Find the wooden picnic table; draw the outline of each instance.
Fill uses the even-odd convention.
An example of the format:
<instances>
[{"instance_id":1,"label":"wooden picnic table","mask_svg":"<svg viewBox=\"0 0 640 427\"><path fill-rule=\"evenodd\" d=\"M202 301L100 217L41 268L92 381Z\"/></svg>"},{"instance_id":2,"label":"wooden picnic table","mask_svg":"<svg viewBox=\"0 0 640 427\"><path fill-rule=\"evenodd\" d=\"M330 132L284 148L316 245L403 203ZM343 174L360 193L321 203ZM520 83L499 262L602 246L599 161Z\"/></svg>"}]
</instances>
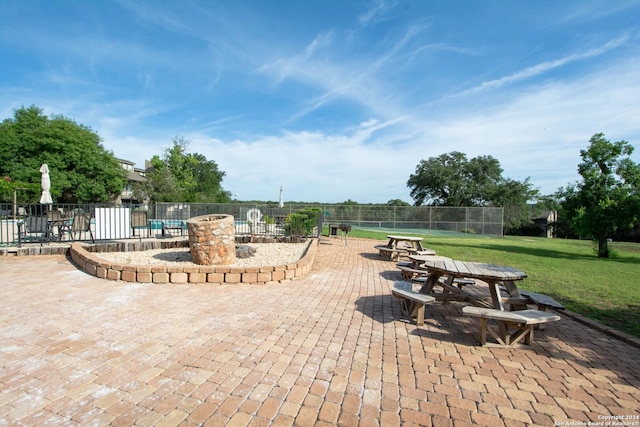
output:
<instances>
[{"instance_id":1,"label":"wooden picnic table","mask_svg":"<svg viewBox=\"0 0 640 427\"><path fill-rule=\"evenodd\" d=\"M419 255L416 254L408 256L409 262L398 263L397 265L404 279L423 283L428 279L429 271L424 264L426 261L452 261L452 259L447 257L435 255ZM456 277L449 283L460 289L464 286L475 284L475 279ZM468 297L464 294L451 294L449 291L445 292L449 300L459 295L461 300L466 300ZM446 276L442 276L438 279L441 284L447 282L448 278Z\"/></svg>"},{"instance_id":2,"label":"wooden picnic table","mask_svg":"<svg viewBox=\"0 0 640 427\"><path fill-rule=\"evenodd\" d=\"M420 292L439 298L448 300L453 299L470 302L481 307L493 308L505 312L505 304L512 304L516 308L526 308L527 299L520 294L515 282L522 280L527 277L526 273L516 268L485 263L453 260L424 260L423 267L429 271L428 277ZM490 302L480 297L472 295L453 285L453 281L457 278L462 279L476 279L487 283L491 298ZM501 297L500 285L505 287L508 297ZM438 285L442 286L444 290L440 293L435 293L434 288ZM443 282L438 279L444 276L448 278Z\"/></svg>"},{"instance_id":3,"label":"wooden picnic table","mask_svg":"<svg viewBox=\"0 0 640 427\"><path fill-rule=\"evenodd\" d=\"M381 256L393 260L398 260L400 255L404 256L409 254L418 253L424 251L421 243L423 239L422 237L388 235L387 237L389 240L386 245L379 245L375 247L379 250ZM435 254L435 251L429 250L429 252Z\"/></svg>"},{"instance_id":4,"label":"wooden picnic table","mask_svg":"<svg viewBox=\"0 0 640 427\"><path fill-rule=\"evenodd\" d=\"M389 248L397 249L399 244L402 246L420 251L423 250L422 244L421 243L423 239L422 237L406 236L388 235L387 237L389 240L386 246Z\"/></svg>"},{"instance_id":5,"label":"wooden picnic table","mask_svg":"<svg viewBox=\"0 0 640 427\"><path fill-rule=\"evenodd\" d=\"M513 267L484 263L454 260L439 256L409 255L411 262L398 264L406 281L424 281L419 293L441 301L456 300L473 304L462 308L462 314L480 318L480 325L478 342L485 346L487 334L491 334L500 344L509 346L517 344L522 339L528 344L532 343L534 327L539 327L548 322L560 320L560 316L545 311L546 307L563 308L560 304L547 296L518 290L516 283L527 277L526 273ZM483 281L489 286L489 296L467 291L466 286L475 284L475 280ZM494 331L489 325L488 320L495 320L498 325L498 332ZM528 308L528 304L537 304L538 310ZM443 287L441 292L436 292L435 287Z\"/></svg>"},{"instance_id":6,"label":"wooden picnic table","mask_svg":"<svg viewBox=\"0 0 640 427\"><path fill-rule=\"evenodd\" d=\"M463 307L463 314L480 318L480 325L478 342L485 346L487 333L491 334L502 345L514 345L522 339L529 345L533 340L534 327L550 321L561 320L558 315L538 310L530 310L526 305L535 302L529 297L521 294L516 283L527 277L526 273L516 268L486 263L451 260L426 260L422 266L429 271L426 281L419 292L437 299L467 301L474 306ZM456 280L467 280L476 279L487 283L490 293L490 300L465 291L462 286L454 286ZM493 331L488 324L489 319L498 323L498 332ZM444 290L440 293L434 291L436 285L442 286ZM501 292L501 285L505 289L507 296L503 296ZM439 279L446 276L445 280ZM512 310L507 310L507 305Z\"/></svg>"}]
</instances>

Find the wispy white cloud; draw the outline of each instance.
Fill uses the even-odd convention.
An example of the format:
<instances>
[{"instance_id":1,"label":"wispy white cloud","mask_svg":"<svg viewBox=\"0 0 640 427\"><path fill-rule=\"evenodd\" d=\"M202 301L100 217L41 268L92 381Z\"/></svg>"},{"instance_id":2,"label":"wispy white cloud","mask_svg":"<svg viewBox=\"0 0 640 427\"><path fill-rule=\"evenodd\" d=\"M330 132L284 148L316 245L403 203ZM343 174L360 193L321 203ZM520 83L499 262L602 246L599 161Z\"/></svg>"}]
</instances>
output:
<instances>
[{"instance_id":1,"label":"wispy white cloud","mask_svg":"<svg viewBox=\"0 0 640 427\"><path fill-rule=\"evenodd\" d=\"M275 83L279 84L288 79L308 81L313 80L318 80L310 70L313 66L309 67L309 63L314 64L323 60L315 57L324 48L328 47L333 40L333 33L329 31L318 35L305 47L301 53L290 57L279 57L259 66L256 70L257 73L264 73L275 76Z\"/></svg>"},{"instance_id":2,"label":"wispy white cloud","mask_svg":"<svg viewBox=\"0 0 640 427\"><path fill-rule=\"evenodd\" d=\"M540 63L526 68L510 75L482 83L478 86L451 96L463 96L490 89L495 89L510 84L526 80L539 75L580 60L599 56L627 43L630 39L628 35L625 35L612 40L600 46L581 52L567 55L557 59Z\"/></svg>"},{"instance_id":3,"label":"wispy white cloud","mask_svg":"<svg viewBox=\"0 0 640 427\"><path fill-rule=\"evenodd\" d=\"M289 124L339 99L354 103L385 117L395 117L404 113L395 111L392 93L395 92L385 83L387 69L398 68L398 58L402 57L409 43L420 35L425 27L412 25L402 32L397 40L393 40L377 54L360 55L356 52L343 58L333 54L331 50L344 41L336 40L334 31L319 35L298 54L288 57L280 57L258 68L257 72L274 77L275 84L282 84L286 79L308 85L318 93L307 100L296 112L289 116Z\"/></svg>"},{"instance_id":4,"label":"wispy white cloud","mask_svg":"<svg viewBox=\"0 0 640 427\"><path fill-rule=\"evenodd\" d=\"M181 33L192 33L192 28L177 15L174 13L167 13L167 9L160 8L155 5L147 3L133 1L117 0L119 6L135 15L140 21L152 24L164 30ZM188 9L195 6L184 1L183 5L185 6L183 10Z\"/></svg>"},{"instance_id":5,"label":"wispy white cloud","mask_svg":"<svg viewBox=\"0 0 640 427\"><path fill-rule=\"evenodd\" d=\"M418 133L424 134L427 140L439 141L441 146L446 146L446 151L439 147L439 152L428 150L434 155L455 150L463 152L470 156L490 154L500 160L507 176L516 179L523 179L531 175L535 185L544 186L544 192L549 193L561 186L578 179L574 168L579 163L578 150L587 147L589 138L595 133L603 132L613 140L623 138L640 139L640 124L631 117L640 117L640 62L636 59L626 59L612 64L599 71L575 80L542 84L514 94L513 98L499 105L492 104L487 108L479 110L458 111L438 122L427 122L418 126Z\"/></svg>"},{"instance_id":6,"label":"wispy white cloud","mask_svg":"<svg viewBox=\"0 0 640 427\"><path fill-rule=\"evenodd\" d=\"M620 13L630 9L636 8L638 4L636 0L623 0L612 2L604 0L599 1L581 2L571 5L567 8L567 12L558 16L558 18L554 23L557 25L564 25L575 22L590 22Z\"/></svg>"},{"instance_id":7,"label":"wispy white cloud","mask_svg":"<svg viewBox=\"0 0 640 427\"><path fill-rule=\"evenodd\" d=\"M397 5L396 1L377 0L371 3L371 7L358 17L358 21L361 26L365 26L370 25L384 19L386 14Z\"/></svg>"}]
</instances>

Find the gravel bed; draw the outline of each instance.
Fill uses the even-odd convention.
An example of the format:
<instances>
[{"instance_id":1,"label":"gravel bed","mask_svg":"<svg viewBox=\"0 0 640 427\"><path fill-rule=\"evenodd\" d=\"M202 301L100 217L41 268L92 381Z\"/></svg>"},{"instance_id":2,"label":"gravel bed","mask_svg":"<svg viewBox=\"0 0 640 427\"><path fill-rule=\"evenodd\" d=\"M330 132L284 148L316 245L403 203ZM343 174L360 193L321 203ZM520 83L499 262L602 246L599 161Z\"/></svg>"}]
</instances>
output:
<instances>
[{"instance_id":1,"label":"gravel bed","mask_svg":"<svg viewBox=\"0 0 640 427\"><path fill-rule=\"evenodd\" d=\"M121 264L148 265L191 266L197 265L192 260L189 248L175 248L173 249L161 249L142 251L112 252L97 252L93 255L105 260ZM230 266L239 267L254 267L284 265L296 262L301 259L310 242L303 243L247 243L243 245L256 249L256 253L248 258L236 258L236 262Z\"/></svg>"}]
</instances>

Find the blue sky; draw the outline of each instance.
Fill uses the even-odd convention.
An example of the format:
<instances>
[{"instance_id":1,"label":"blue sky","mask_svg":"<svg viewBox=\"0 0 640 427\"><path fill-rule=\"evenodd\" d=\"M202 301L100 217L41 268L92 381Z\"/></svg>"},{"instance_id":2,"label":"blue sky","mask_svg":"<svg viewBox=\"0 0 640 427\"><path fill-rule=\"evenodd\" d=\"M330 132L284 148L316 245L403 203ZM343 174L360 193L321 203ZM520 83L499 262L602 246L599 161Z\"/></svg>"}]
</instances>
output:
<instances>
[{"instance_id":1,"label":"blue sky","mask_svg":"<svg viewBox=\"0 0 640 427\"><path fill-rule=\"evenodd\" d=\"M0 119L10 118L17 107L37 105L47 114L61 114L98 132L106 149L143 167L145 159L163 152L177 135L190 141L189 149L215 161L226 176L222 185L243 200L278 200L280 185L284 186L285 199L294 201L381 203L397 198L412 203L406 183L420 160L459 150L470 158L488 154L500 160L504 177L530 181L545 195L578 180L579 154L594 133L602 132L612 141L623 139L638 147L640 140L640 1L437 1L433 0L363 1L240 1L188 0L180 1L2 0L0 8Z\"/></svg>"}]
</instances>

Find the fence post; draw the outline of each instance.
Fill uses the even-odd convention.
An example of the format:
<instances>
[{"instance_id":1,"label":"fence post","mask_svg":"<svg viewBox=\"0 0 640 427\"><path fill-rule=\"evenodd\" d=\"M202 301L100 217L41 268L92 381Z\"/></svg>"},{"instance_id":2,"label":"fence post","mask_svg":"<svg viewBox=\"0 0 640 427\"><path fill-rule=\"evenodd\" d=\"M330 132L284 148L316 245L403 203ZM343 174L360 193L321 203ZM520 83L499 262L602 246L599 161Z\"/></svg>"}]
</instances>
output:
<instances>
[{"instance_id":1,"label":"fence post","mask_svg":"<svg viewBox=\"0 0 640 427\"><path fill-rule=\"evenodd\" d=\"M393 229L395 229L396 223L396 206L393 207L393 213L392 211L393 217Z\"/></svg>"},{"instance_id":2,"label":"fence post","mask_svg":"<svg viewBox=\"0 0 640 427\"><path fill-rule=\"evenodd\" d=\"M468 225L469 209L467 206L465 209L465 233L468 233L469 231Z\"/></svg>"}]
</instances>

